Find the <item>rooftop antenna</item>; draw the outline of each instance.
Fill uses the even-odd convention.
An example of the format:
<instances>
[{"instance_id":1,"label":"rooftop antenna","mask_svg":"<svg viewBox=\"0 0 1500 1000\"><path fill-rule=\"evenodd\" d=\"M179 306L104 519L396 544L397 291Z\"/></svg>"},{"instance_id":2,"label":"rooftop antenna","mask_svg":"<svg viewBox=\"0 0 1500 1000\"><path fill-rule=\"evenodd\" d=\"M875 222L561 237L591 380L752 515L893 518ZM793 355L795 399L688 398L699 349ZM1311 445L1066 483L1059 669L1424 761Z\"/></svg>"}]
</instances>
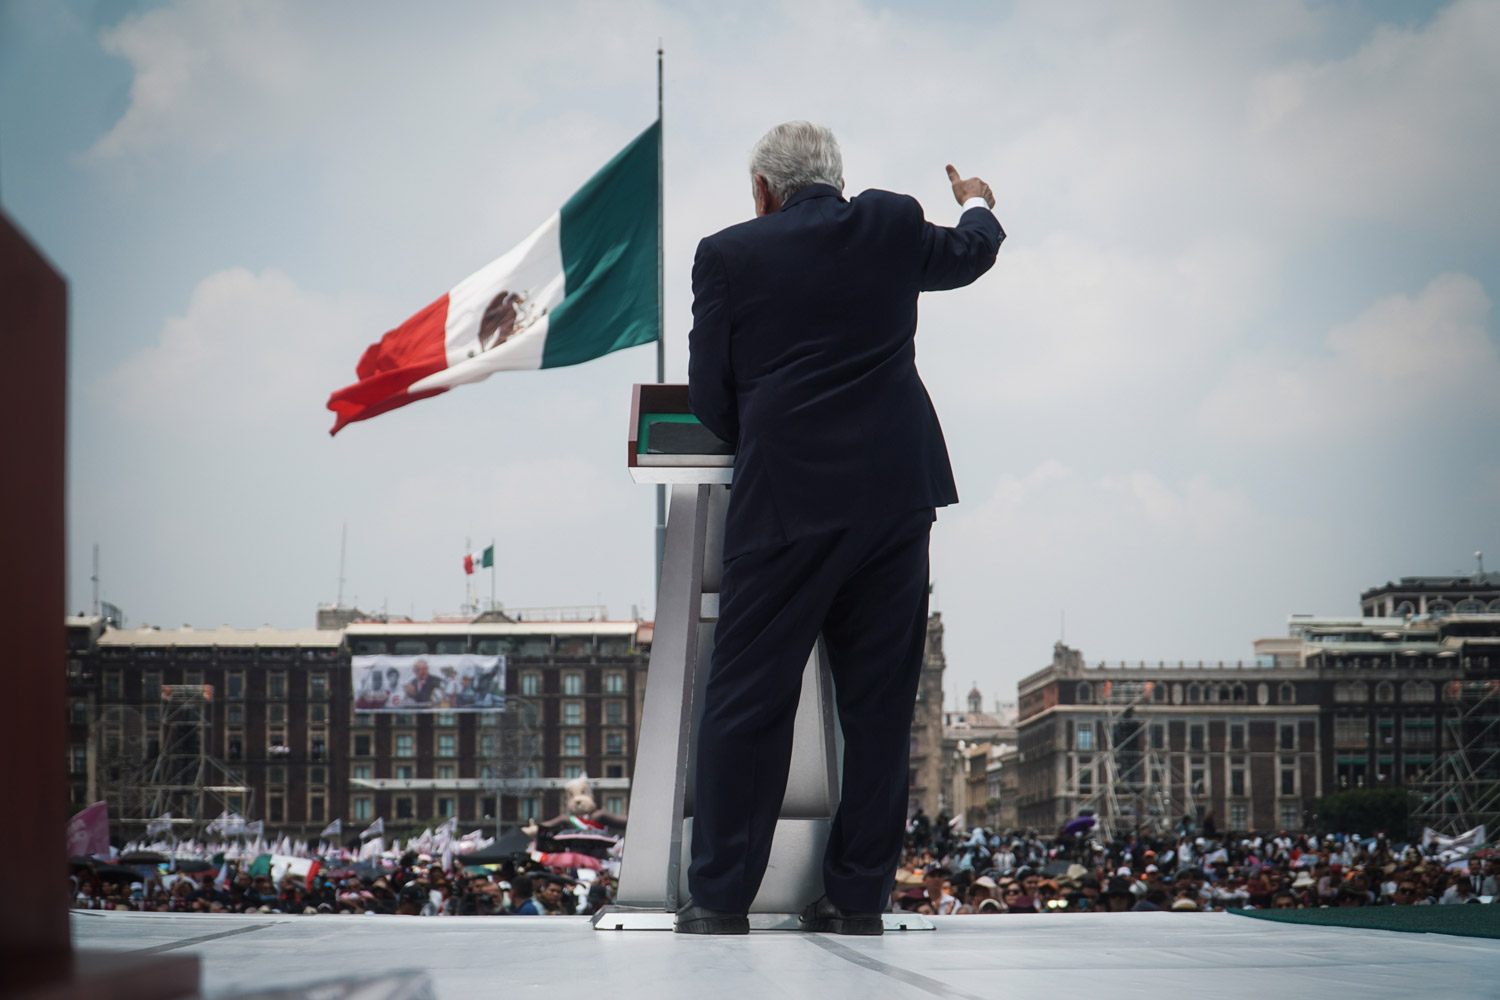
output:
<instances>
[{"instance_id":1,"label":"rooftop antenna","mask_svg":"<svg viewBox=\"0 0 1500 1000\"><path fill-rule=\"evenodd\" d=\"M99 588L99 546L97 542L92 546L92 574L91 578L92 588L92 615L97 617L100 613Z\"/></svg>"},{"instance_id":2,"label":"rooftop antenna","mask_svg":"<svg viewBox=\"0 0 1500 1000\"><path fill-rule=\"evenodd\" d=\"M347 533L347 520L345 520L342 527L338 585L337 608L343 608L342 598L345 581L345 568Z\"/></svg>"},{"instance_id":3,"label":"rooftop antenna","mask_svg":"<svg viewBox=\"0 0 1500 1000\"><path fill-rule=\"evenodd\" d=\"M1477 563L1477 574L1480 578L1484 575L1483 562L1483 555L1482 551L1477 551L1474 553ZM97 545L96 547L96 560L97 558Z\"/></svg>"}]
</instances>

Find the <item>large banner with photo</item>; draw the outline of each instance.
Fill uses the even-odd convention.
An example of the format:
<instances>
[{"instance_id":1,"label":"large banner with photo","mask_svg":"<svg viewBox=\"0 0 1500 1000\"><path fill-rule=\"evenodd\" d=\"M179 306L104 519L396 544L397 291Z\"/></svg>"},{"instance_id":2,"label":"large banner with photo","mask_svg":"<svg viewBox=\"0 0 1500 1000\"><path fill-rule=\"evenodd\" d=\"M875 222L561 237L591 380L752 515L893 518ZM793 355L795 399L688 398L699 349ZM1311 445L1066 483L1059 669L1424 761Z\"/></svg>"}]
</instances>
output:
<instances>
[{"instance_id":1,"label":"large banner with photo","mask_svg":"<svg viewBox=\"0 0 1500 1000\"><path fill-rule=\"evenodd\" d=\"M433 654L429 655L366 655L352 657L354 705L356 712L452 712L497 710L504 707L505 675L505 657L467 654Z\"/></svg>"}]
</instances>

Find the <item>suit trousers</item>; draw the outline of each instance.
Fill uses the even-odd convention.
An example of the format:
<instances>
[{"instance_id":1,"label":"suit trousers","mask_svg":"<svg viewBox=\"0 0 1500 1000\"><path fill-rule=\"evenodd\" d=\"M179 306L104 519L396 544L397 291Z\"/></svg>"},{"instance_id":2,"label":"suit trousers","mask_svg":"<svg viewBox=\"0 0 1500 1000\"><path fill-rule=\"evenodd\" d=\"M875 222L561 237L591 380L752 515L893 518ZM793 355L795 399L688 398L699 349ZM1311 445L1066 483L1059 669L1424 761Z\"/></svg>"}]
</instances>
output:
<instances>
[{"instance_id":1,"label":"suit trousers","mask_svg":"<svg viewBox=\"0 0 1500 1000\"><path fill-rule=\"evenodd\" d=\"M910 727L925 648L932 507L744 553L725 561L713 654L698 734L689 887L694 903L713 910L747 912L763 878L788 777L796 711L808 658L820 633L825 641L845 743L841 797L822 864L828 900L848 912L885 911L903 844L907 804Z\"/></svg>"}]
</instances>

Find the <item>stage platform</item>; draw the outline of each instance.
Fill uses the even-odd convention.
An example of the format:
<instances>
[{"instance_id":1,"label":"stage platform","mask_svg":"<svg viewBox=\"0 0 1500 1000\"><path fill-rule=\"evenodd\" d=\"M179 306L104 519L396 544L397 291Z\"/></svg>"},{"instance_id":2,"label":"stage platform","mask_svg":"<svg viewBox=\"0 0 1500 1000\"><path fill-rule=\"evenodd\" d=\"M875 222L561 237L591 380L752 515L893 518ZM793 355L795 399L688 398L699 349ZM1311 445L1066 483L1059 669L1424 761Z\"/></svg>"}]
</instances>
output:
<instances>
[{"instance_id":1,"label":"stage platform","mask_svg":"<svg viewBox=\"0 0 1500 1000\"><path fill-rule=\"evenodd\" d=\"M662 932L595 932L583 917L516 917L421 918L385 916L184 915L73 911L75 948L198 954L203 964L204 997L230 998L328 983L324 990L274 994L379 1000L566 995L629 1000L718 1000L859 997L961 1000L1045 996L1102 999L1192 996L1195 1000L1339 995L1340 990L1364 1000L1436 995L1448 1000L1500 996L1500 940L1278 923L1219 913L1150 913L936 917L937 930L861 938L767 930L744 937L691 937ZM366 977L364 985L342 989L330 980Z\"/></svg>"}]
</instances>

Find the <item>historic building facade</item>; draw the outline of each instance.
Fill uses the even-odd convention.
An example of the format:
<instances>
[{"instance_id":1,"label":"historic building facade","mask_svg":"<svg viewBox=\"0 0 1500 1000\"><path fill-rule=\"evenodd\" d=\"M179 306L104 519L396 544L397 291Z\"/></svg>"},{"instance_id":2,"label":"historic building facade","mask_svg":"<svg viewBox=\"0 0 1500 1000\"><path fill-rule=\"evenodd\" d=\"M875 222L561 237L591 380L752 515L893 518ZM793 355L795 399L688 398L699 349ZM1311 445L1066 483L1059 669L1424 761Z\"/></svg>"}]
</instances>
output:
<instances>
[{"instance_id":1,"label":"historic building facade","mask_svg":"<svg viewBox=\"0 0 1500 1000\"><path fill-rule=\"evenodd\" d=\"M1219 830L1295 828L1310 824L1318 797L1356 788L1406 787L1416 793L1421 822L1456 827L1500 820L1500 611L1500 574L1476 574L1470 578L1412 577L1361 594L1362 617L1291 616L1288 637L1257 640L1254 659L1231 664L1085 664L1082 654L1058 643L1051 665L1019 682L1020 723L1015 758L1015 818L1017 825L1052 831L1089 805L1114 829L1171 825L1185 815L1200 821L1211 812Z\"/></svg>"},{"instance_id":2,"label":"historic building facade","mask_svg":"<svg viewBox=\"0 0 1500 1000\"><path fill-rule=\"evenodd\" d=\"M562 812L562 783L584 773L593 779L599 806L626 813L649 654L651 625L634 622L353 622L333 629L112 629L99 618L69 618L66 623L69 700L68 782L75 807L104 797L117 833L139 835L144 820L164 812L206 820L225 808L295 837L315 836L332 819L341 818L347 830L381 817L389 830L400 831L452 816L477 828ZM354 712L352 656L439 654L505 655L506 708L502 711L389 713Z\"/></svg>"},{"instance_id":3,"label":"historic building facade","mask_svg":"<svg viewBox=\"0 0 1500 1000\"><path fill-rule=\"evenodd\" d=\"M943 625L940 613L931 613L928 619L924 657L910 736L909 788L909 811L921 807L931 818L951 810L950 793L951 783L945 781L945 753L943 743L943 682L946 660L943 650Z\"/></svg>"}]
</instances>

